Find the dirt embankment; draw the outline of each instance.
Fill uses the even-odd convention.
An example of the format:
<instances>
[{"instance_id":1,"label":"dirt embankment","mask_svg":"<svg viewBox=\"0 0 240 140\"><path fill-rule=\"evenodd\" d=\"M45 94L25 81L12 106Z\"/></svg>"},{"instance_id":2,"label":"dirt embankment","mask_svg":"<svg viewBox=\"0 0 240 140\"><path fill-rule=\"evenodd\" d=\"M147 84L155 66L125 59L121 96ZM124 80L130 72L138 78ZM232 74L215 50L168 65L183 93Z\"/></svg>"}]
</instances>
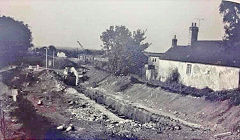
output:
<instances>
[{"instance_id":1,"label":"dirt embankment","mask_svg":"<svg viewBox=\"0 0 240 140\"><path fill-rule=\"evenodd\" d=\"M150 139L154 138L165 139L173 139L177 137L180 139L184 139L187 134L181 134L182 127L174 126L176 130L164 130L164 132L171 132L170 137L167 133L163 134L162 128L153 123L140 123L131 119L126 119L124 116L120 117L110 111L104 106L100 105L74 89L64 84L58 74L52 71L32 71L25 68L23 69L19 69L3 74L4 83L10 87L4 86L6 90L1 96L5 102L5 109L8 113L8 117L7 121L13 123L14 126L20 126L15 129L8 127L9 131L14 132L8 137L11 138L16 137L20 139L96 139ZM16 102L13 101L10 92L8 92L9 87L19 89L19 95ZM60 130L56 130L57 126L61 126L68 127L71 123L74 127L73 131ZM21 136L17 135L15 133L21 133ZM173 126L170 126L169 129L173 129Z\"/></svg>"},{"instance_id":2,"label":"dirt embankment","mask_svg":"<svg viewBox=\"0 0 240 140\"><path fill-rule=\"evenodd\" d=\"M131 78L127 77L122 77L108 76L107 73L100 72L93 68L91 73L94 73L94 75L90 76L93 80L95 75L99 79L98 73L102 77L106 76L103 81L99 82L96 88L91 89L91 91L95 91L95 94L88 95L93 98L101 104L102 102L108 106L112 107L118 112L126 112L123 108L121 104L113 105L118 103L109 103L108 98L109 96L119 100L131 103L133 105L141 107L149 111L153 114L156 113L165 116L170 116L172 119L177 120L186 125L200 127L204 130L209 130L212 136L219 133L230 132L234 134L234 138L238 138L238 134L240 127L240 107L231 105L228 100L222 101L208 101L203 97L199 97L185 96L178 94L165 91L159 87L150 87L145 84L138 83L132 82ZM144 115L150 117L142 118L140 117L143 112L136 112L135 110L129 108L128 111L127 116L131 116L131 113L138 114L140 115L134 119L143 120L152 120L154 115ZM106 99L105 96L108 96ZM134 118L134 116L131 117Z\"/></svg>"}]
</instances>

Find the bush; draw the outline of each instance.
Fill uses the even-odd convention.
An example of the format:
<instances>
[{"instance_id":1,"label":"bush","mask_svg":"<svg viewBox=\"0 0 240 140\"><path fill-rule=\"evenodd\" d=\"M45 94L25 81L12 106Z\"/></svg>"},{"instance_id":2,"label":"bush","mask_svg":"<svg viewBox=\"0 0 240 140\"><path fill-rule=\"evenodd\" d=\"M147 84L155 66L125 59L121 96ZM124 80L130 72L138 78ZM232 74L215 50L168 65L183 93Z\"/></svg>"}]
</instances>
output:
<instances>
[{"instance_id":1,"label":"bush","mask_svg":"<svg viewBox=\"0 0 240 140\"><path fill-rule=\"evenodd\" d=\"M180 73L179 75L178 69L176 69L172 70L172 71L168 77L166 81L168 83L179 83Z\"/></svg>"}]
</instances>

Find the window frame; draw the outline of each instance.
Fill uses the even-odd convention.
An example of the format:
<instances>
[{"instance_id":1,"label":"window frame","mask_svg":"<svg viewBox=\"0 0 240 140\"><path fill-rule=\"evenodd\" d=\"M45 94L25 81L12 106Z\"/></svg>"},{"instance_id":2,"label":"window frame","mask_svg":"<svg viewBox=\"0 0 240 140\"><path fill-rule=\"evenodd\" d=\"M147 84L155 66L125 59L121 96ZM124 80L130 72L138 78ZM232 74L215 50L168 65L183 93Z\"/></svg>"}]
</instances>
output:
<instances>
[{"instance_id":1,"label":"window frame","mask_svg":"<svg viewBox=\"0 0 240 140\"><path fill-rule=\"evenodd\" d=\"M192 73L192 64L187 64L186 70L186 74L189 75L193 74Z\"/></svg>"}]
</instances>

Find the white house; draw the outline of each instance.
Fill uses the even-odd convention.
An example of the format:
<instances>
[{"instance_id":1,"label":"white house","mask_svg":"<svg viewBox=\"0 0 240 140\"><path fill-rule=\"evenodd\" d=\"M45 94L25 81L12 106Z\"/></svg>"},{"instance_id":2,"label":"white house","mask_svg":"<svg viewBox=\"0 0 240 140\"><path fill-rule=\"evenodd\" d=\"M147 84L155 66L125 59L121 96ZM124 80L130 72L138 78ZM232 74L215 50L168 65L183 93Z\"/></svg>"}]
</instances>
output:
<instances>
[{"instance_id":1,"label":"white house","mask_svg":"<svg viewBox=\"0 0 240 140\"><path fill-rule=\"evenodd\" d=\"M59 57L66 58L66 54L63 52L57 52L57 57Z\"/></svg>"},{"instance_id":2,"label":"white house","mask_svg":"<svg viewBox=\"0 0 240 140\"><path fill-rule=\"evenodd\" d=\"M149 53L145 54L149 57L149 61L146 67L146 80L159 80L164 82L170 75L176 69L180 75L179 79L181 83L188 86L195 87L200 89L208 87L214 90L221 90L234 89L239 87L240 58L240 48L228 48L223 46L223 41L198 41L198 31L199 29L196 25L194 22L190 28L190 40L189 45L181 46L177 44L177 39L175 35L172 41L172 47L164 53Z\"/></svg>"}]
</instances>

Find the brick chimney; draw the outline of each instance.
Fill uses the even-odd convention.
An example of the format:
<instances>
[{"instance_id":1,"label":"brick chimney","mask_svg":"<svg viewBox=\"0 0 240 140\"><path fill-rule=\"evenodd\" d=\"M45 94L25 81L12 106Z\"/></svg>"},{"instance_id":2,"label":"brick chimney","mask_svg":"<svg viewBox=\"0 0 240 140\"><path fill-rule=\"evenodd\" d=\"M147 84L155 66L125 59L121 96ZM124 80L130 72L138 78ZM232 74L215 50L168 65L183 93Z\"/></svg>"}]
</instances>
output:
<instances>
[{"instance_id":1,"label":"brick chimney","mask_svg":"<svg viewBox=\"0 0 240 140\"><path fill-rule=\"evenodd\" d=\"M189 45L193 45L194 42L198 40L198 34L199 28L198 28L196 23L192 23L192 25L193 26L189 27L189 31L190 35Z\"/></svg>"},{"instance_id":2,"label":"brick chimney","mask_svg":"<svg viewBox=\"0 0 240 140\"><path fill-rule=\"evenodd\" d=\"M172 47L176 47L177 45L177 39L175 34L172 40Z\"/></svg>"}]
</instances>

